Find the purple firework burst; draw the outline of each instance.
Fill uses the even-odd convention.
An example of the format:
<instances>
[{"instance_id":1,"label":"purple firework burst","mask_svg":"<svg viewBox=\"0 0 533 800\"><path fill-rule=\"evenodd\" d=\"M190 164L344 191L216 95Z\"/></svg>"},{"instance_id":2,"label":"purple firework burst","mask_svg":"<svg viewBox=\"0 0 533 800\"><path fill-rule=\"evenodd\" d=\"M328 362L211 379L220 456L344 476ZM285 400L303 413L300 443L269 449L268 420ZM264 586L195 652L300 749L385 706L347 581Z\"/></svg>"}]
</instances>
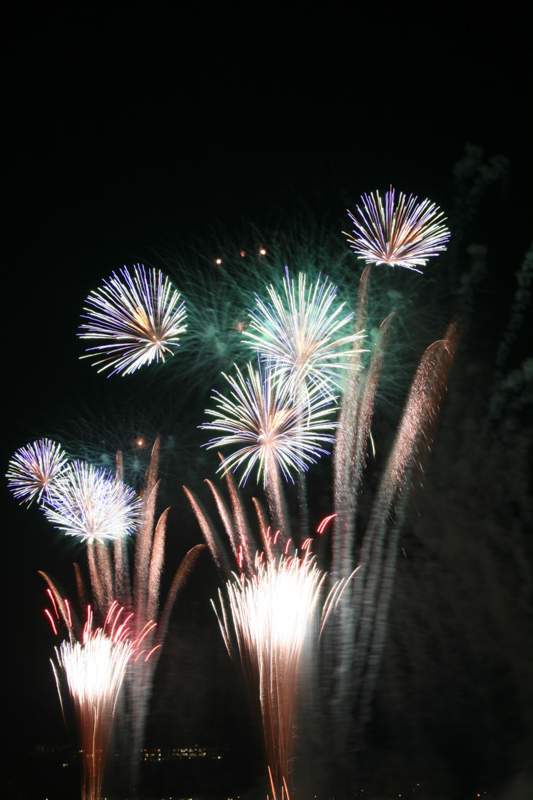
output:
<instances>
[{"instance_id":1,"label":"purple firework burst","mask_svg":"<svg viewBox=\"0 0 533 800\"><path fill-rule=\"evenodd\" d=\"M80 327L83 332L78 335L84 339L100 339L105 343L88 348L88 357L102 357L95 361L95 365L102 365L99 370L112 369L111 374L119 373L130 374L143 365L165 360L166 355L173 355L179 345L179 337L186 329L184 322L186 315L184 300L180 302L180 294L162 272L156 269L146 270L143 264L133 267L133 276L125 266L119 276L115 272L100 290L91 292L87 300L88 307L83 308L87 313L83 318L88 321Z\"/></svg>"},{"instance_id":2,"label":"purple firework burst","mask_svg":"<svg viewBox=\"0 0 533 800\"><path fill-rule=\"evenodd\" d=\"M412 195L399 194L398 203L395 205L395 191L392 187L386 194L384 204L378 192L362 196L362 207L357 206L358 217L347 211L356 227L352 235L347 234L350 245L356 254L368 263L384 263L393 266L399 266L421 272L417 267L424 266L429 258L445 250L450 236L449 230L444 224L444 214L435 204L426 199L421 203L417 203L418 198Z\"/></svg>"},{"instance_id":3,"label":"purple firework burst","mask_svg":"<svg viewBox=\"0 0 533 800\"><path fill-rule=\"evenodd\" d=\"M14 496L30 504L34 500L41 501L43 495L47 496L52 488L57 477L65 468L67 461L67 457L61 446L57 443L45 438L26 445L18 450L10 461L7 474L9 489L13 492Z\"/></svg>"}]
</instances>

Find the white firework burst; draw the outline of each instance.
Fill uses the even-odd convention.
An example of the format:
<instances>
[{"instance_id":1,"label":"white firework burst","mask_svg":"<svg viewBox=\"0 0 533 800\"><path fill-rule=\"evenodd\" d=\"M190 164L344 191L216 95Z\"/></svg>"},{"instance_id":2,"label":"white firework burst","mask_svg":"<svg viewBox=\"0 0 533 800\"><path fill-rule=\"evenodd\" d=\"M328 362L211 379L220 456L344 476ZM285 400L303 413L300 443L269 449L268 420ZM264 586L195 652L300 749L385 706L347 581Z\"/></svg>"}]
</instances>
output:
<instances>
[{"instance_id":1,"label":"white firework burst","mask_svg":"<svg viewBox=\"0 0 533 800\"><path fill-rule=\"evenodd\" d=\"M259 353L262 359L272 361L276 381L289 381L294 392L305 393L310 387L332 397L338 388L341 370L349 368L348 356L353 352L353 344L362 334L341 335L341 331L353 317L353 313L342 315L344 304L333 307L338 288L327 279L319 279L307 286L305 274L299 272L297 289L286 268L284 284L284 296L278 294L272 285L267 287L270 303L265 303L256 294L257 310L251 313L250 329L244 331L245 338Z\"/></svg>"},{"instance_id":2,"label":"white firework burst","mask_svg":"<svg viewBox=\"0 0 533 800\"><path fill-rule=\"evenodd\" d=\"M92 610L88 606L88 619L83 631L83 638L81 642L71 639L62 643L56 650L57 665L51 661L62 708L67 698L63 697L61 673L64 675L70 698L74 709L80 742L80 754L83 772L82 785L82 800L100 800L105 763L111 737L117 701L124 679L127 666L138 644L129 638L128 618L120 625L119 617L122 609L114 602L107 619L114 623L109 634L105 627L92 631Z\"/></svg>"},{"instance_id":3,"label":"white firework burst","mask_svg":"<svg viewBox=\"0 0 533 800\"><path fill-rule=\"evenodd\" d=\"M395 190L391 188L386 194L384 204L378 192L362 196L362 207L357 206L358 217L347 211L356 227L352 235L347 234L350 245L359 258L363 259L368 263L384 263L393 266L399 266L421 272L417 267L424 266L429 258L445 250L450 236L449 230L444 224L444 214L436 205L427 199L417 204L418 197L401 193L395 206Z\"/></svg>"},{"instance_id":4,"label":"white firework burst","mask_svg":"<svg viewBox=\"0 0 533 800\"><path fill-rule=\"evenodd\" d=\"M19 449L10 461L7 474L9 488L17 498L29 503L35 499L39 502L47 496L52 489L58 476L66 466L67 456L60 444L48 439L41 439Z\"/></svg>"},{"instance_id":5,"label":"white firework burst","mask_svg":"<svg viewBox=\"0 0 533 800\"><path fill-rule=\"evenodd\" d=\"M288 384L275 381L272 367L268 364L262 369L254 369L253 364L248 364L248 377L244 377L237 367L237 378L224 375L231 388L229 398L215 391L217 409L205 411L215 419L201 426L205 430L221 431L222 435L210 440L207 448L220 448L231 445L243 445L222 462L220 470L235 470L241 465L246 465L240 484L245 483L254 466L258 464L258 479L262 474L265 485L277 464L287 480L291 475L291 471L304 471L323 454L330 454L320 445L333 443L333 434L326 432L335 429L335 422L325 418L331 413L331 401L315 391L309 394L309 403L295 403Z\"/></svg>"},{"instance_id":6,"label":"white firework burst","mask_svg":"<svg viewBox=\"0 0 533 800\"><path fill-rule=\"evenodd\" d=\"M88 321L80 326L83 332L78 335L82 338L102 340L106 343L88 348L86 357L96 358L95 365L102 365L99 371L111 369L111 374L119 373L130 374L142 366L165 359L167 355L173 355L179 346L179 337L186 329L186 314L184 301L180 301L180 294L159 269L145 269L144 264L133 267L133 276L125 266L119 276L115 272L100 290L91 292L87 300L86 314L82 318Z\"/></svg>"},{"instance_id":7,"label":"white firework burst","mask_svg":"<svg viewBox=\"0 0 533 800\"><path fill-rule=\"evenodd\" d=\"M44 510L46 518L66 534L91 540L96 539L118 539L134 532L137 523L141 506L141 500L133 490L106 472L82 461L73 461L60 473L48 498Z\"/></svg>"}]
</instances>

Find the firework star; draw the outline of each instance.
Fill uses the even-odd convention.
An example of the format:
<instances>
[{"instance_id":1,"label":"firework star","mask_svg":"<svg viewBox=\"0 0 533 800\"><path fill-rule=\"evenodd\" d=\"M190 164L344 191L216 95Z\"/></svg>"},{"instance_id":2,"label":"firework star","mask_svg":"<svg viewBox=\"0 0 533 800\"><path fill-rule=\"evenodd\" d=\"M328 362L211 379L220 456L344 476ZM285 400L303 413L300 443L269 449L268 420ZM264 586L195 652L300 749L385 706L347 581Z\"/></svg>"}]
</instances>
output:
<instances>
[{"instance_id":1,"label":"firework star","mask_svg":"<svg viewBox=\"0 0 533 800\"><path fill-rule=\"evenodd\" d=\"M81 318L88 321L81 325L80 338L103 340L104 344L88 348L86 357L96 357L95 365L102 365L99 371L112 369L112 373L131 374L144 365L165 360L167 355L173 355L179 346L179 337L186 329L184 322L186 315L184 300L180 302L180 295L168 278L159 269L146 270L143 264L133 267L133 276L125 266L119 276L115 272L100 290L91 292L87 300L88 307L83 308L88 313Z\"/></svg>"},{"instance_id":2,"label":"firework star","mask_svg":"<svg viewBox=\"0 0 533 800\"><path fill-rule=\"evenodd\" d=\"M443 212L427 199L417 205L418 198L411 195L407 198L403 193L399 194L398 202L395 206L395 192L392 188L386 193L384 205L378 192L362 196L362 207L357 206L358 216L348 213L356 227L351 236L347 234L350 245L359 258L363 259L368 263L384 263L393 266L399 266L421 272L417 267L425 265L431 256L436 256L445 249L450 236L449 229L443 224L444 220Z\"/></svg>"}]
</instances>

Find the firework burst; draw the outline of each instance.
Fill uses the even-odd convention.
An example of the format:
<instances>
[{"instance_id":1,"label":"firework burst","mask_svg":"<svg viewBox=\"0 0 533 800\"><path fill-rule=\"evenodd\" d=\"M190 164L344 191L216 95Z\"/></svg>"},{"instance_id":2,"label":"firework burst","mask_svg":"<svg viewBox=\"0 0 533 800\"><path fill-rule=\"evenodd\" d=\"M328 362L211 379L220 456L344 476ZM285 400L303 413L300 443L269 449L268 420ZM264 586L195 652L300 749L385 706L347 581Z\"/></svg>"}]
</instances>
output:
<instances>
[{"instance_id":1,"label":"firework burst","mask_svg":"<svg viewBox=\"0 0 533 800\"><path fill-rule=\"evenodd\" d=\"M393 266L399 266L419 272L418 266L424 266L429 258L445 250L450 234L449 229L443 224L444 220L443 212L427 199L417 205L418 198L401 193L395 206L395 192L392 188L385 194L385 205L378 192L362 196L362 207L357 206L358 217L348 212L356 227L352 235L347 237L354 252L368 263L384 263Z\"/></svg>"},{"instance_id":2,"label":"firework burst","mask_svg":"<svg viewBox=\"0 0 533 800\"><path fill-rule=\"evenodd\" d=\"M133 490L106 472L82 461L74 461L64 468L55 481L53 491L49 494L44 510L46 518L66 534L90 540L119 539L134 532L141 508L141 501Z\"/></svg>"},{"instance_id":3,"label":"firework burst","mask_svg":"<svg viewBox=\"0 0 533 800\"><path fill-rule=\"evenodd\" d=\"M334 309L333 305L337 292L337 287L325 280L318 279L315 283L307 286L305 274L299 272L297 289L286 268L283 298L271 284L267 289L271 303L266 304L256 294L257 310L251 313L250 330L243 331L247 341L259 352L262 359L270 361L274 366L275 381L289 381L294 391L301 392L310 387L331 397L338 386L340 370L348 368L346 359L352 352L353 344L362 334L340 335L340 331L353 318L353 313L342 316L343 304Z\"/></svg>"},{"instance_id":4,"label":"firework burst","mask_svg":"<svg viewBox=\"0 0 533 800\"><path fill-rule=\"evenodd\" d=\"M291 399L290 388L275 381L273 369L267 364L263 372L249 364L246 379L237 367L237 378L224 375L231 388L230 399L217 392L217 409L205 411L216 419L212 422L205 423L202 428L208 430L222 431L223 435L212 439L206 447L211 448L237 444L245 445L222 461L220 469L234 471L242 465L247 464L240 483L244 485L254 467L258 464L258 479L262 476L266 485L274 464L278 466L286 479L291 478L291 471L304 471L323 454L329 454L319 444L332 444L333 436L326 432L334 429L335 423L324 418L331 413L330 401L316 392L310 395L309 406L294 404Z\"/></svg>"},{"instance_id":5,"label":"firework burst","mask_svg":"<svg viewBox=\"0 0 533 800\"><path fill-rule=\"evenodd\" d=\"M112 369L111 374L120 373L129 374L146 364L165 360L167 355L173 355L179 345L179 337L186 329L184 322L186 314L184 301L180 302L180 294L159 269L146 270L143 264L133 267L133 277L125 266L119 278L115 272L100 290L91 292L86 301L89 307L85 307L87 323L81 325L80 338L105 340L104 344L88 348L88 357L96 357L95 365L102 365L99 371Z\"/></svg>"},{"instance_id":6,"label":"firework burst","mask_svg":"<svg viewBox=\"0 0 533 800\"><path fill-rule=\"evenodd\" d=\"M36 499L38 502L48 495L59 475L65 468L67 461L67 456L59 444L48 439L41 439L19 449L10 461L7 474L9 488L17 498L29 503Z\"/></svg>"}]
</instances>

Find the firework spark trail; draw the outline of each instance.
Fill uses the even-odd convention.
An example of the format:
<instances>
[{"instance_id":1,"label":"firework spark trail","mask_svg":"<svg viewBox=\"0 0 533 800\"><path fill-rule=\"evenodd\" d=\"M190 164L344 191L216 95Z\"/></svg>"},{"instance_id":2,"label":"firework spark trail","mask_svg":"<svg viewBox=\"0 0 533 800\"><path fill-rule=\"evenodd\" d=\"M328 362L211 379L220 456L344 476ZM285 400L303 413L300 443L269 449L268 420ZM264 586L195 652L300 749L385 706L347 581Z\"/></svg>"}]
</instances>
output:
<instances>
[{"instance_id":1,"label":"firework spark trail","mask_svg":"<svg viewBox=\"0 0 533 800\"><path fill-rule=\"evenodd\" d=\"M161 575L164 561L164 549L167 518L170 510L168 507L160 516L157 522L153 539L152 552L148 579L147 588L147 595L146 616L151 619L156 618L159 610L159 599Z\"/></svg>"},{"instance_id":2,"label":"firework spark trail","mask_svg":"<svg viewBox=\"0 0 533 800\"><path fill-rule=\"evenodd\" d=\"M29 504L35 499L39 502L47 499L54 486L57 479L66 466L67 462L67 455L59 444L48 439L41 439L19 449L10 461L7 474L9 488L17 499L21 499Z\"/></svg>"},{"instance_id":3,"label":"firework spark trail","mask_svg":"<svg viewBox=\"0 0 533 800\"><path fill-rule=\"evenodd\" d=\"M77 595L80 608L85 608L89 603L87 599L88 597L88 593L78 564L75 561L73 565L74 568L76 584ZM122 601L119 597L119 602L123 605Z\"/></svg>"},{"instance_id":4,"label":"firework spark trail","mask_svg":"<svg viewBox=\"0 0 533 800\"><path fill-rule=\"evenodd\" d=\"M337 510L334 561L334 570L345 577L352 572L354 566L355 524L357 504L367 453L367 444L369 440L377 389L388 339L390 335L394 315L390 315L381 325L372 352L369 364L366 372L357 386L358 392L353 407L348 413L353 415L353 423L348 429L340 427L339 438L344 435L345 461L342 467L343 471L339 494L337 498ZM349 396L348 403L353 400Z\"/></svg>"},{"instance_id":5,"label":"firework spark trail","mask_svg":"<svg viewBox=\"0 0 533 800\"><path fill-rule=\"evenodd\" d=\"M257 311L250 312L250 329L244 331L245 340L258 351L263 360L273 364L274 381L289 381L293 395L304 395L309 404L308 392L310 388L329 397L334 397L338 392L341 371L350 368L350 364L345 360L353 353L352 344L362 336L358 333L342 336L338 333L353 317L353 313L340 317L344 303L333 310L332 305L337 295L337 287L320 278L307 288L305 273L299 273L297 290L287 267L283 287L285 296L278 294L272 285L266 288L271 302L267 304L256 294Z\"/></svg>"},{"instance_id":6,"label":"firework spark trail","mask_svg":"<svg viewBox=\"0 0 533 800\"><path fill-rule=\"evenodd\" d=\"M238 537L236 533L231 515L224 499L212 481L206 479L205 482L209 487L214 497L218 513L225 529L235 560L238 560L239 554L239 546Z\"/></svg>"},{"instance_id":7,"label":"firework spark trail","mask_svg":"<svg viewBox=\"0 0 533 800\"><path fill-rule=\"evenodd\" d=\"M107 631L107 625L92 632L92 615L89 608L88 618L81 642L71 641L62 643L56 650L57 666L51 661L60 698L63 706L59 669L64 673L74 709L79 735L83 770L82 787L82 800L100 800L104 768L118 696L123 682L128 662L135 650L135 643L128 638L129 630L127 626L117 624L122 609L115 605L110 610L107 622L113 625L111 636Z\"/></svg>"},{"instance_id":8,"label":"firework spark trail","mask_svg":"<svg viewBox=\"0 0 533 800\"><path fill-rule=\"evenodd\" d=\"M226 556L215 527L212 521L202 505L191 490L184 486L183 489L190 503L198 522L203 535L217 568L222 569L223 573L227 576L231 574L231 570L229 562Z\"/></svg>"},{"instance_id":9,"label":"firework spark trail","mask_svg":"<svg viewBox=\"0 0 533 800\"><path fill-rule=\"evenodd\" d=\"M445 250L451 233L444 224L444 215L435 204L427 200L417 204L418 198L411 195L407 198L403 193L399 194L398 202L395 207L395 192L392 188L385 194L385 208L379 193L362 196L362 208L357 206L359 219L348 211L349 215L356 227L352 235L348 235L348 240L354 252L368 263L384 263L393 266L399 266L419 272L417 266L424 266L429 258Z\"/></svg>"},{"instance_id":10,"label":"firework spark trail","mask_svg":"<svg viewBox=\"0 0 533 800\"><path fill-rule=\"evenodd\" d=\"M453 322L447 330L445 338L429 347L422 358L416 373L385 472L382 478L361 552L361 582L357 581L354 597L354 611L360 630L355 631L362 652L366 653L375 624L375 619L367 614L367 610L376 608L380 586L384 574L382 565L385 554L388 520L393 510L394 501L398 498L394 530L398 529L399 523L405 512L405 505L409 491L409 476L420 460L422 451L429 449L433 432L441 405L458 340L457 326ZM399 538L394 532L391 538L394 550ZM360 671L366 658L358 658ZM357 686L359 675L356 667L355 681Z\"/></svg>"},{"instance_id":11,"label":"firework spark trail","mask_svg":"<svg viewBox=\"0 0 533 800\"><path fill-rule=\"evenodd\" d=\"M95 608L100 615L105 614L107 606L106 599L110 593L110 586L104 588L103 582L98 567L96 557L96 548L94 540L88 540L86 549L90 580Z\"/></svg>"},{"instance_id":12,"label":"firework spark trail","mask_svg":"<svg viewBox=\"0 0 533 800\"><path fill-rule=\"evenodd\" d=\"M359 557L360 566L350 592L345 593L329 630L326 651L326 671L333 676L329 698L331 706L334 737L332 752L342 754L340 759L334 756L340 770L342 760L352 755L355 737L361 734L368 715L382 654L388 610L392 589L399 536L404 518L411 472L423 442L429 442L429 430L435 421L451 364L457 336L452 325L443 343L437 343L428 349L415 376L394 447L381 483ZM334 497L337 516L333 540L334 572L346 576L352 571L357 497L364 467L376 392L392 320L390 316L382 325L366 370L351 373L342 403L334 453ZM366 267L361 278L355 324L364 327L369 292L370 267ZM355 709L359 725L351 730L345 708Z\"/></svg>"},{"instance_id":13,"label":"firework spark trail","mask_svg":"<svg viewBox=\"0 0 533 800\"><path fill-rule=\"evenodd\" d=\"M358 406L358 399L365 376L361 369L362 352L356 351L353 355L353 368L348 376L347 386L342 400L333 457L334 493L336 516L333 544L334 560L334 570L340 572L341 566L342 541L347 538L353 539L355 532L353 527L355 520L353 510L356 488L353 483L352 462L357 461L362 462L366 453L366 440L358 440L356 436ZM367 266L361 276L357 301L355 320L355 329L365 329L370 286L371 266ZM362 454L354 452L357 441L365 450Z\"/></svg>"},{"instance_id":14,"label":"firework spark trail","mask_svg":"<svg viewBox=\"0 0 533 800\"><path fill-rule=\"evenodd\" d=\"M226 471L225 475L226 483L231 503L233 516L235 523L235 527L239 537L239 543L242 551L245 570L250 574L254 571L254 561L253 552L255 552L255 543L253 540L244 505L237 487L231 473ZM282 488L278 487L278 494L283 504L280 510L285 513L284 501ZM222 454L218 453L220 459L223 460ZM275 474L279 477L279 472Z\"/></svg>"},{"instance_id":15,"label":"firework spark trail","mask_svg":"<svg viewBox=\"0 0 533 800\"><path fill-rule=\"evenodd\" d=\"M333 540L334 572L345 578L353 572L354 564L355 530L357 503L366 456L376 393L387 339L390 333L392 317L388 317L382 325L373 349L369 365L365 373L358 373L357 383L350 387L343 400L334 463L336 517ZM330 632L330 647L326 657L327 671L335 675L332 706L336 739L334 747L335 753L343 752L348 733L349 724L345 709L353 706L353 672L356 649L355 629L357 622L357 611L347 595L341 604L336 618ZM358 575L355 581L358 585L362 577Z\"/></svg>"},{"instance_id":16,"label":"firework spark trail","mask_svg":"<svg viewBox=\"0 0 533 800\"><path fill-rule=\"evenodd\" d=\"M134 605L137 620L141 624L147 604L148 588L148 582L155 524L155 517L157 494L159 486L158 475L158 467L160 451L159 437L154 444L150 464L146 474L142 495L143 507L136 538L133 591Z\"/></svg>"},{"instance_id":17,"label":"firework spark trail","mask_svg":"<svg viewBox=\"0 0 533 800\"><path fill-rule=\"evenodd\" d=\"M416 372L394 444L380 484L360 553L360 567L348 602L341 604L339 628L337 632L340 656L336 670L336 686L333 704L339 724L339 741L348 736L347 731L341 732L347 700L352 707L358 703L357 728L351 735L352 743L357 735L361 735L368 716L383 649L388 611L393 584L399 535L403 524L412 471L416 467L423 449L429 449L432 434L440 408L458 339L456 323L451 323L443 340L435 343L427 349Z\"/></svg>"},{"instance_id":18,"label":"firework spark trail","mask_svg":"<svg viewBox=\"0 0 533 800\"><path fill-rule=\"evenodd\" d=\"M54 599L54 603L61 613L61 616L69 634L74 635L75 627L79 629L79 625L73 626L72 613L69 613L66 602L55 583L46 573L39 571L39 573L45 580Z\"/></svg>"},{"instance_id":19,"label":"firework spark trail","mask_svg":"<svg viewBox=\"0 0 533 800\"><path fill-rule=\"evenodd\" d=\"M223 597L219 591L220 614L215 606L225 644L231 657L235 659L236 652L232 642L235 635L239 660L254 708L258 708L262 722L266 759L271 776L273 788L280 797L284 786L293 786L294 732L296 721L298 687L300 682L304 643L313 629L325 575L310 558L288 558L282 556L275 562L265 564L257 557L255 574L251 579L235 577L226 584L231 623L226 612Z\"/></svg>"},{"instance_id":20,"label":"firework spark trail","mask_svg":"<svg viewBox=\"0 0 533 800\"><path fill-rule=\"evenodd\" d=\"M254 497L252 500L255 509L259 527L261 539L263 544L266 555L269 561L274 560L274 553L272 547L270 532L270 526L265 512L261 504L258 499Z\"/></svg>"},{"instance_id":21,"label":"firework spark trail","mask_svg":"<svg viewBox=\"0 0 533 800\"><path fill-rule=\"evenodd\" d=\"M143 505L136 536L132 594L134 606L134 632L137 639L156 615L159 603L160 581L163 566L166 528L168 509L164 512L156 523L156 504L158 487L159 441L159 437L154 444L143 491ZM177 596L205 545L199 545L188 551L178 569L160 615L164 624L159 632L154 627L145 635L144 646L149 653L157 649L147 663L145 657L135 662L128 671L126 682L129 711L128 717L123 720L123 736L126 741L130 756L129 773L130 786L135 786L138 779L139 764L136 755L141 750L151 694L155 669L158 661L172 608Z\"/></svg>"},{"instance_id":22,"label":"firework spark trail","mask_svg":"<svg viewBox=\"0 0 533 800\"><path fill-rule=\"evenodd\" d=\"M186 329L184 322L186 315L184 302L180 302L180 295L160 270L152 269L146 270L143 264L133 267L133 277L125 266L120 272L120 277L115 273L104 283L104 287L91 293L87 299L88 307L83 308L87 313L83 318L88 321L80 326L82 333L78 334L82 339L102 339L106 343L89 348L87 357L96 357L95 366L103 364L99 371L112 369L111 374L119 373L130 374L142 366L165 360L167 355L173 355L179 345L179 337Z\"/></svg>"}]
</instances>

